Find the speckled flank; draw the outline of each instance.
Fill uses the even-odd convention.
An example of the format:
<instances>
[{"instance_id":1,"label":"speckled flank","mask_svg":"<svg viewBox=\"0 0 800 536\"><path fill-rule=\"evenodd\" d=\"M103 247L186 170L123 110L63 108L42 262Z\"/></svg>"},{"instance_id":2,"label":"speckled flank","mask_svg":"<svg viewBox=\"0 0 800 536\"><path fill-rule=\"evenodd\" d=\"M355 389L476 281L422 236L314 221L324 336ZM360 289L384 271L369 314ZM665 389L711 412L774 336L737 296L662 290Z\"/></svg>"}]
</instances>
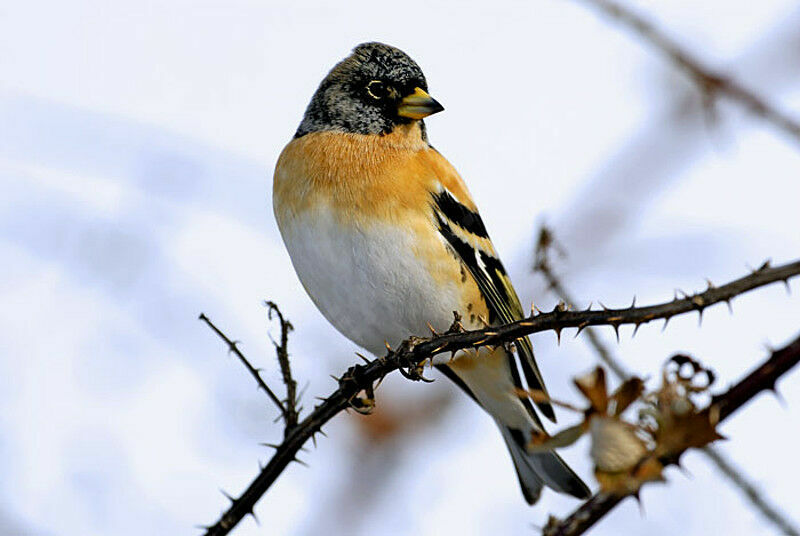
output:
<instances>
[{"instance_id":1,"label":"speckled flank","mask_svg":"<svg viewBox=\"0 0 800 536\"><path fill-rule=\"evenodd\" d=\"M409 119L397 117L396 103L401 97L413 93L415 86L427 91L427 83L419 66L407 55L399 49L380 43L366 43L356 47L352 54L335 66L322 82L312 98L295 136L300 137L312 132L332 131L367 134L385 134L391 131L395 125L411 123ZM390 91L389 98L379 101L372 98L366 90L367 84L373 80L386 81ZM424 126L420 134L425 138Z\"/></svg>"}]
</instances>

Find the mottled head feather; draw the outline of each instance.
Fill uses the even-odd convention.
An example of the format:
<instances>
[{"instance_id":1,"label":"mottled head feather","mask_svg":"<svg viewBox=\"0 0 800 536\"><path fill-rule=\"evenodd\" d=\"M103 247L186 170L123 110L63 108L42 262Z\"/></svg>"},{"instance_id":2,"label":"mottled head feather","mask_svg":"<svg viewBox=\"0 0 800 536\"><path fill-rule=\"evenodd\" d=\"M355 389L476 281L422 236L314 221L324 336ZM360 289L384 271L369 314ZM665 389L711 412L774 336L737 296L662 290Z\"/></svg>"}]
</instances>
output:
<instances>
[{"instance_id":1,"label":"mottled head feather","mask_svg":"<svg viewBox=\"0 0 800 536\"><path fill-rule=\"evenodd\" d=\"M320 84L309 105L295 137L318 131L338 131L365 134L386 134L399 124L406 124L412 120L397 115L397 102L414 91L417 86L427 91L427 83L419 65L406 54L397 48L377 42L359 44L349 56L336 65ZM380 81L386 93L384 98L376 99L367 89L372 81Z\"/></svg>"}]
</instances>

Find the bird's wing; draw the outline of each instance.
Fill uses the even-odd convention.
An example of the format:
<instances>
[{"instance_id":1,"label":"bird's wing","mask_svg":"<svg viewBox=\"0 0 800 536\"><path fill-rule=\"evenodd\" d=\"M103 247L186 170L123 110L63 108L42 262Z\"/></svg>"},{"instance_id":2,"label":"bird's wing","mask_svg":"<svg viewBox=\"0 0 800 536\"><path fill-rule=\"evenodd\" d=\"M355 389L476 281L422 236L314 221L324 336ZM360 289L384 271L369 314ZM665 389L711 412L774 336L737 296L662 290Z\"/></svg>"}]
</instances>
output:
<instances>
[{"instance_id":1,"label":"bird's wing","mask_svg":"<svg viewBox=\"0 0 800 536\"><path fill-rule=\"evenodd\" d=\"M430 204L439 233L467 269L476 283L487 305L490 318L486 319L490 324L509 323L523 318L524 314L518 298L505 269L495 253L484 224L461 179L453 169L452 173L441 177L439 187L431 192ZM547 393L541 374L535 361L531 344L527 336L514 341L517 351L509 355L512 377L517 387L524 388L517 370L521 369L528 387ZM536 402L537 406L548 419L555 422L555 415L551 405L546 402ZM436 153L438 158L445 159Z\"/></svg>"}]
</instances>

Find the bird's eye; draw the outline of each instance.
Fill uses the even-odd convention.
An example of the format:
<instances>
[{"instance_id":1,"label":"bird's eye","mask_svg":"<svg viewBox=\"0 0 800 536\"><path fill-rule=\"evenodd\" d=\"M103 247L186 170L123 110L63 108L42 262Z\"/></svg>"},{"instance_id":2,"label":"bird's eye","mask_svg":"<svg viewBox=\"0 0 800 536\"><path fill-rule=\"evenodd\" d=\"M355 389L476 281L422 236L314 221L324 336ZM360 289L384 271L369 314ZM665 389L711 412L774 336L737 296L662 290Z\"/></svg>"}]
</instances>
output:
<instances>
[{"instance_id":1,"label":"bird's eye","mask_svg":"<svg viewBox=\"0 0 800 536\"><path fill-rule=\"evenodd\" d=\"M388 89L383 81L377 80L373 80L366 86L366 90L369 95L374 99L379 100L387 96L388 92Z\"/></svg>"}]
</instances>

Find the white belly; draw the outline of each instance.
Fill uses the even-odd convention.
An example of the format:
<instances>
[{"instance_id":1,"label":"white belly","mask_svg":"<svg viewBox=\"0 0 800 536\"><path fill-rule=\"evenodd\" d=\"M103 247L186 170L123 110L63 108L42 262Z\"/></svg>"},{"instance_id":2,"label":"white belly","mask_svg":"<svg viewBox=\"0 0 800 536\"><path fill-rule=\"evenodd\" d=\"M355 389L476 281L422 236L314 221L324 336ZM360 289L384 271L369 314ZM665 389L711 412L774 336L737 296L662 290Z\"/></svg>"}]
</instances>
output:
<instances>
[{"instance_id":1,"label":"white belly","mask_svg":"<svg viewBox=\"0 0 800 536\"><path fill-rule=\"evenodd\" d=\"M389 225L375 225L368 228L344 227L335 221L328 207L318 207L301 215L278 222L281 232L295 269L306 291L329 322L347 337L373 354L385 354L385 341L394 347L411 335L429 336L428 321L436 330L444 330L452 324L454 310L460 309L460 295L457 284L437 285L420 260L414 255L413 236L408 232Z\"/></svg>"}]
</instances>

